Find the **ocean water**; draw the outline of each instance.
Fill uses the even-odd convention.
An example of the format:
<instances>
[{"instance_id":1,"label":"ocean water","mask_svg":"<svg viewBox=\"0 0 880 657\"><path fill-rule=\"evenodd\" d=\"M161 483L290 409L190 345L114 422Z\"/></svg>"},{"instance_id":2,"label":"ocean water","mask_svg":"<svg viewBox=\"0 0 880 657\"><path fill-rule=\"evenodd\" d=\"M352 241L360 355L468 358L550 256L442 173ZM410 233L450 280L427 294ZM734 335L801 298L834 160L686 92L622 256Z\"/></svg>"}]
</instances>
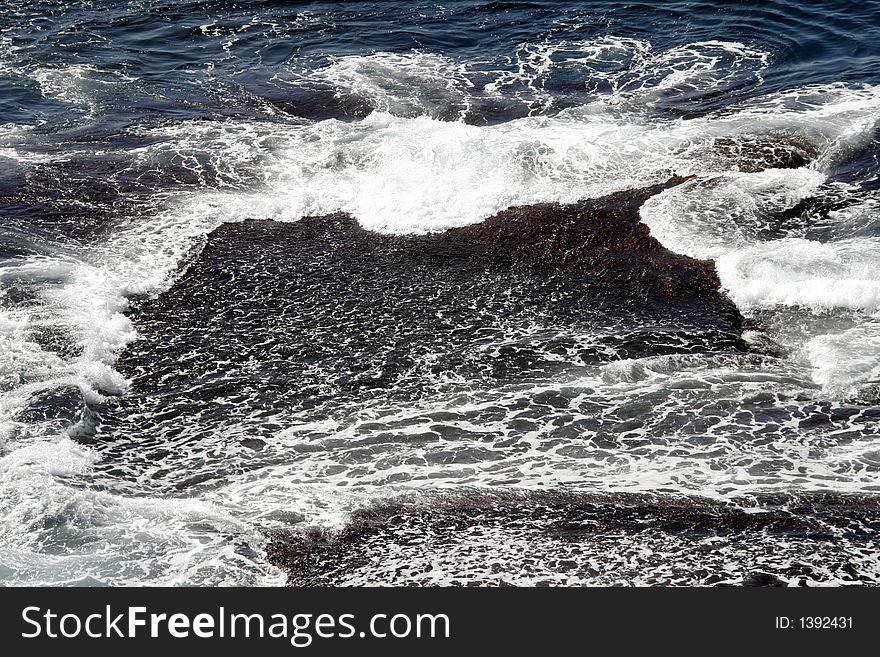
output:
<instances>
[{"instance_id":1,"label":"ocean water","mask_svg":"<svg viewBox=\"0 0 880 657\"><path fill-rule=\"evenodd\" d=\"M330 583L400 582L400 564L434 564L418 583L461 583L479 565L478 583L734 583L762 568L790 582L880 581L875 538L880 482L880 25L878 2L763 3L481 2L0 2L0 582L7 584L107 584L271 585L285 582L291 568L266 546L343 530L372 509L408 508L388 561L332 575ZM645 199L638 210L641 221L666 250L714 263L722 291L746 319L738 341L710 339L711 317L641 304L634 313L592 303L581 278L548 284L530 274L465 270L411 254L442 231L472 227L510 207L575 202L665 183L675 175L688 178ZM720 507L759 517L769 505L827 527L822 539L797 526L777 540L764 522L757 543L713 534L717 572L667 573L690 539L665 524L645 539L614 514L645 495L661 496L646 518L691 499L695 516ZM620 560L572 570L548 556L530 570L509 567L547 538L543 523L593 523L558 505L596 504L616 518L600 542L580 537L571 559L589 561L591 549ZM457 524L436 521L464 499L482 510ZM514 504L547 504L561 519L498 511ZM670 554L626 571L623 555ZM383 554L389 544L371 535L366 552ZM363 245L381 244L382 259L361 257ZM504 561L490 570L481 554Z\"/></svg>"}]
</instances>

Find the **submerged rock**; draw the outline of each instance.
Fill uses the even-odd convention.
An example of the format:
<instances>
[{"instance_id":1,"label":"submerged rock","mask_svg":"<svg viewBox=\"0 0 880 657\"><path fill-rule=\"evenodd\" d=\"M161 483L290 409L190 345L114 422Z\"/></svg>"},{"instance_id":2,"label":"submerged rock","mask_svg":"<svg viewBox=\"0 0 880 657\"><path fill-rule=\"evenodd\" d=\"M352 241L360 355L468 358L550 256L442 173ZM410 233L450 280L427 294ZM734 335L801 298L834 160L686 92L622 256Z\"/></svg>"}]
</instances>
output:
<instances>
[{"instance_id":1,"label":"submerged rock","mask_svg":"<svg viewBox=\"0 0 880 657\"><path fill-rule=\"evenodd\" d=\"M818 148L802 136L788 133L748 134L716 138L712 146L712 154L729 166L733 166L743 173L753 173L775 168L786 169L805 167L818 157Z\"/></svg>"},{"instance_id":2,"label":"submerged rock","mask_svg":"<svg viewBox=\"0 0 880 657\"><path fill-rule=\"evenodd\" d=\"M880 583L880 567L871 556L877 548L876 531L880 526L880 501L872 496L817 494L802 497L779 495L724 503L696 497L641 494L579 494L556 491L467 490L398 502L355 512L347 526L338 532L276 533L265 548L270 561L287 572L291 586L391 585L711 585L782 586L794 583Z\"/></svg>"},{"instance_id":3,"label":"submerged rock","mask_svg":"<svg viewBox=\"0 0 880 657\"><path fill-rule=\"evenodd\" d=\"M545 204L511 208L477 224L419 237L384 235L363 230L352 217L342 214L305 218L295 222L253 221L223 225L212 233L197 260L164 295L140 304L134 317L141 337L121 358L121 367L139 389L241 367L244 362L272 364L267 376L290 383L306 370L341 389L383 387L416 374L448 372L476 378L519 379L546 374L566 347L576 352L567 365L654 353L741 348L741 316L732 302L723 295L712 263L674 254L660 245L639 220L638 207L664 185L567 205ZM587 335L599 346L578 345L575 336Z\"/></svg>"},{"instance_id":4,"label":"submerged rock","mask_svg":"<svg viewBox=\"0 0 880 657\"><path fill-rule=\"evenodd\" d=\"M518 436L532 431L553 406L528 399L527 389L597 376L603 362L657 355L742 354L741 315L720 290L713 264L669 252L639 222L639 205L664 185L566 205L544 204L512 208L476 224L429 235L395 236L366 231L350 216L338 214L290 222L254 221L223 225L210 234L201 253L165 294L139 302L133 317L140 337L120 356L119 369L132 380L131 392L102 406L100 436L108 462L121 449L134 477L149 469L148 481L175 480L178 487L207 486L242 462L290 462L319 449L327 455L326 474L348 471L357 463L378 461L403 482L424 459L482 464L522 449L516 440L498 438L502 423ZM498 406L480 411L472 426L413 418L361 429L372 433L355 452L328 435L357 414L385 414L431 400L445 408L498 397ZM325 442L277 447L278 433L294 426L312 426ZM438 443L450 446L422 456L401 457L400 442L409 446ZM599 418L569 426L560 416L558 430L580 436L598 426ZM205 473L186 477L172 465L177 458L186 458ZM128 452L144 453L153 448L164 449L162 462L141 463ZM514 388L527 398L514 401L501 399ZM347 453L344 466L337 462L336 451Z\"/></svg>"}]
</instances>

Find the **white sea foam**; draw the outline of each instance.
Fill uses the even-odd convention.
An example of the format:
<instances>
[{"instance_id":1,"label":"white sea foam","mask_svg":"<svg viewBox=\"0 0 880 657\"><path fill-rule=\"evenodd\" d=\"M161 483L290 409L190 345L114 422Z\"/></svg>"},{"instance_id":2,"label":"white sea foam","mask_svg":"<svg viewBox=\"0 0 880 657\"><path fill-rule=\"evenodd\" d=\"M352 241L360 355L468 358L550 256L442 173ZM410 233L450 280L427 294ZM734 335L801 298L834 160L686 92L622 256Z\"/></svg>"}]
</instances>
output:
<instances>
[{"instance_id":1,"label":"white sea foam","mask_svg":"<svg viewBox=\"0 0 880 657\"><path fill-rule=\"evenodd\" d=\"M254 554L262 539L250 527L209 503L182 499L131 498L93 491L66 483L67 478L88 473L96 457L91 451L67 439L38 441L22 446L0 459L0 530L3 536L3 548L0 552L0 577L6 584L64 584L87 579L91 584L135 585L147 582L164 585L189 584L280 584L281 576L276 570L245 555Z\"/></svg>"},{"instance_id":2,"label":"white sea foam","mask_svg":"<svg viewBox=\"0 0 880 657\"><path fill-rule=\"evenodd\" d=\"M136 79L121 72L103 70L94 66L82 64L55 68L35 68L25 71L31 78L37 82L44 97L53 99L73 105L88 107L91 116L100 110L100 100L101 96L112 92L113 88L123 84L131 85Z\"/></svg>"},{"instance_id":3,"label":"white sea foam","mask_svg":"<svg viewBox=\"0 0 880 657\"><path fill-rule=\"evenodd\" d=\"M798 306L820 311L838 308L854 309L874 312L880 309L880 238L860 238L824 243L797 238L787 238L759 244L722 255L716 263L723 282L735 302L742 308L779 305Z\"/></svg>"},{"instance_id":4,"label":"white sea foam","mask_svg":"<svg viewBox=\"0 0 880 657\"><path fill-rule=\"evenodd\" d=\"M505 106L516 100L531 113L552 111L561 90L584 94L597 91L604 102L611 104L632 101L632 108L686 94L690 102L707 93L715 94L761 84L763 71L769 63L769 54L737 42L702 41L657 52L647 40L606 35L590 39L547 40L521 44L511 56L463 62L429 52L391 53L386 52L337 58L313 75L334 85L341 95L360 97L376 110L402 116L422 115L462 120L470 118L482 99L490 98Z\"/></svg>"},{"instance_id":5,"label":"white sea foam","mask_svg":"<svg viewBox=\"0 0 880 657\"><path fill-rule=\"evenodd\" d=\"M880 398L880 321L874 319L840 333L820 335L810 340L803 346L798 355L806 360L813 369L813 378L824 386L829 393L842 397L865 397L869 402Z\"/></svg>"},{"instance_id":6,"label":"white sea foam","mask_svg":"<svg viewBox=\"0 0 880 657\"><path fill-rule=\"evenodd\" d=\"M674 251L697 257L715 259L723 287L743 311L781 307L805 308L820 313L844 309L872 314L880 310L880 248L870 229L878 220L876 200L862 194L859 201L829 214L831 240L803 239L796 230L780 237L780 226L770 221L806 198L827 194L834 199L841 194L840 184L825 186L825 173L865 145L873 137L877 124L880 90L876 87L845 88L842 84L796 90L758 99L737 112L725 113L714 122L715 127L735 133L750 122L768 133L799 134L819 147L817 160L807 169L769 170L758 173L725 172L690 181L648 200L641 210L642 219L662 243ZM836 359L834 346L846 341L846 336L817 336L798 353L815 365L814 378L833 396L852 393L859 381L866 382L873 376L871 369L855 365L876 357L873 341L850 341L852 371L828 365L828 359ZM821 346L829 347L829 356L819 357Z\"/></svg>"},{"instance_id":7,"label":"white sea foam","mask_svg":"<svg viewBox=\"0 0 880 657\"><path fill-rule=\"evenodd\" d=\"M402 118L377 111L362 121L349 123L332 120L301 126L261 126L250 124L167 126L169 142L182 147L179 157L198 164L197 145L189 135L212 131L208 144L223 151L244 171L258 170L265 186L256 193L207 193L179 204L177 212L188 218L206 213L234 221L246 217L292 220L304 215L348 211L370 229L396 233L427 232L474 222L509 206L544 201L566 202L659 182L674 174L699 174L708 179L694 182L706 204L698 207L682 192L670 191L649 202L642 216L672 248L688 240L675 231L702 233L724 207L743 216L746 242L750 226L758 228L763 210L789 206L815 191L822 181L822 165L806 170L738 174L735 163L711 157L715 139L784 131L802 134L819 148L820 163L839 157L843 142L851 143L870 138L880 97L875 89L854 89L847 94L835 86L828 89L830 107L783 108L791 94L783 94L760 121L750 106L724 115L686 121L671 121L590 105L549 117L530 117L486 127L434 120L428 117ZM717 255L717 249L691 239L697 255ZM666 216L669 227L660 226Z\"/></svg>"},{"instance_id":8,"label":"white sea foam","mask_svg":"<svg viewBox=\"0 0 880 657\"><path fill-rule=\"evenodd\" d=\"M276 127L274 137L252 146L259 151L241 152L241 159L246 168L254 161L262 161L265 187L256 193L208 193L175 202L160 222L173 221L172 213L177 212L181 226L209 215L216 221L237 221L248 217L295 220L302 216L344 211L352 213L366 228L394 233L423 233L479 221L511 205L552 200L569 201L664 180L675 170L686 173L696 166L693 159L683 156L699 136L683 126L680 130L629 122L611 117L533 117L486 128L426 118L403 118L377 112L360 122L346 123L333 120L305 126ZM227 133L216 138L234 144L251 130L232 124ZM180 125L170 130L185 132L192 128Z\"/></svg>"},{"instance_id":9,"label":"white sea foam","mask_svg":"<svg viewBox=\"0 0 880 657\"><path fill-rule=\"evenodd\" d=\"M416 52L411 54L381 53L364 56L349 56L336 58L329 66L317 72L318 79L323 79L347 95L354 95L366 101L377 111L412 117L424 115L435 118L465 118L470 104L469 88L474 86L467 76L467 66L439 54Z\"/></svg>"},{"instance_id":10,"label":"white sea foam","mask_svg":"<svg viewBox=\"0 0 880 657\"><path fill-rule=\"evenodd\" d=\"M880 309L880 237L861 237L823 243L799 238L785 238L757 244L728 252L717 259L716 265L723 284L734 301L745 312L763 308L788 307L808 309L815 313L838 312L842 310L856 311L857 327L839 333L807 336L807 342L797 350L797 355L813 366L813 378L824 387L825 393L833 398L858 397L860 388L878 379L877 363L880 349L874 316Z\"/></svg>"},{"instance_id":11,"label":"white sea foam","mask_svg":"<svg viewBox=\"0 0 880 657\"><path fill-rule=\"evenodd\" d=\"M733 249L748 247L760 240L760 232L770 230L769 216L773 212L792 207L815 193L827 178L821 173L811 169L802 168L790 170L770 169L755 173L726 172L715 176L688 181L647 200L641 210L642 220L650 227L652 234L671 250L698 258L713 259L728 253Z\"/></svg>"},{"instance_id":12,"label":"white sea foam","mask_svg":"<svg viewBox=\"0 0 880 657\"><path fill-rule=\"evenodd\" d=\"M690 92L691 99L693 92L708 91L716 93L751 84L763 83L762 72L769 65L770 53L735 42L711 40L682 45L641 59L638 68L639 74L632 80L628 80L620 87L623 92L637 89L651 93Z\"/></svg>"}]
</instances>

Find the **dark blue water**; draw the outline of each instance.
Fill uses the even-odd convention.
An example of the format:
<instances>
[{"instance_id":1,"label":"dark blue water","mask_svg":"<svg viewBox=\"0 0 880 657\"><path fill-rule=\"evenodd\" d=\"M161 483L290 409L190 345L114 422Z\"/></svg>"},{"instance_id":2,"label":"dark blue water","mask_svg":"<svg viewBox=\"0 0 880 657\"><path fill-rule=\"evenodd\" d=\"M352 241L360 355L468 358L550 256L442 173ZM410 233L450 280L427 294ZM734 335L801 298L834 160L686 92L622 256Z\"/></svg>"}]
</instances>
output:
<instances>
[{"instance_id":1,"label":"dark blue water","mask_svg":"<svg viewBox=\"0 0 880 657\"><path fill-rule=\"evenodd\" d=\"M880 72L874 45L878 37L877 7L870 3L759 3L590 3L565 2L489 3L463 2L437 3L279 3L275 2L213 3L91 3L12 3L3 7L2 120L57 130L76 121L68 104L45 98L28 73L78 65L96 67L107 74L125 74L133 79L124 92L108 89L101 95L101 122L110 131L147 116L177 118L194 116L259 115L259 99L281 102L300 95L291 89L290 76L326 65L331 57L421 51L442 54L462 62L478 62L502 71L522 44L582 41L607 35L648 40L656 51L703 41L735 41L768 53L771 64L763 75L762 93L803 85L837 82L875 82ZM565 79L564 70L547 84L571 92L592 82L575 77ZM699 111L699 105L677 108L683 111Z\"/></svg>"},{"instance_id":2,"label":"dark blue water","mask_svg":"<svg viewBox=\"0 0 880 657\"><path fill-rule=\"evenodd\" d=\"M767 3L481 2L0 2L0 578L13 583L266 583L282 577L263 557L260 547L272 531L341 526L350 513L387 497L466 486L642 491L718 497L820 491L873 495L880 465L875 412L880 396L880 5L876 2ZM320 412L256 399L271 372L252 333L299 336L310 324L256 302L230 311L248 319L246 340L230 329L231 360L206 363L196 336L149 333L164 320L161 301L141 320L133 312L184 277L217 226L252 219L290 220L345 211L369 231L407 236L474 224L510 206L575 201L663 183L677 173L693 178L646 201L640 216L664 247L715 263L723 290L746 317L745 352L675 354L677 346L636 357L612 315L592 329L546 318L539 307L505 311L498 280L480 285L478 322L460 329L488 337L461 357L471 363L523 348L554 364L545 374L507 372L504 382L437 366L436 353L383 394L360 398L333 389L348 355L331 372L301 367L336 404ZM196 346L173 357L192 369L188 385L164 389L142 370L154 348L178 349L190 339ZM448 413L438 445L422 443L419 413ZM531 400L564 389L573 406L564 412ZM382 326L420 321L409 305L399 303L400 313ZM239 271L272 273L255 254ZM347 376L383 376L373 361ZM351 324L325 325L317 327L337 338ZM151 335L140 352L132 347L139 333Z\"/></svg>"}]
</instances>

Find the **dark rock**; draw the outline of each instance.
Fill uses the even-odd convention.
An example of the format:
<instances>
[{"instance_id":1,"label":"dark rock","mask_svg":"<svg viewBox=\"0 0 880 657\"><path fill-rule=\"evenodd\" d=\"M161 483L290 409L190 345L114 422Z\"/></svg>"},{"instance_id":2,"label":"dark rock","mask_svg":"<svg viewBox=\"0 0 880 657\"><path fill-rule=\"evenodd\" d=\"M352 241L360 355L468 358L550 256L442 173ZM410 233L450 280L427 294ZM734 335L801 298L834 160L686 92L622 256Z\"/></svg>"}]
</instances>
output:
<instances>
[{"instance_id":1,"label":"dark rock","mask_svg":"<svg viewBox=\"0 0 880 657\"><path fill-rule=\"evenodd\" d=\"M734 165L742 172L757 172L772 168L782 168L787 169L805 167L817 157L818 151L816 146L801 136L787 133L772 133L768 134L748 135L748 134L717 138L712 146L715 154Z\"/></svg>"},{"instance_id":2,"label":"dark rock","mask_svg":"<svg viewBox=\"0 0 880 657\"><path fill-rule=\"evenodd\" d=\"M638 207L662 186L566 205L546 204L512 208L477 224L426 236L400 237L369 233L348 216L309 217L296 222L251 221L218 227L194 265L159 299L141 304L135 318L142 337L121 359L120 365L141 389L163 382L207 376L219 362L230 362L228 370L251 358L263 363L264 387L272 387L306 368L325 368L336 387L346 391L383 386L409 374L422 353L443 353L434 369L479 370L501 379L546 373L553 364L541 356L557 344L506 344L491 361L474 362L474 347L493 343L501 334L533 320L608 334L607 342L623 357L665 352L740 348L741 315L720 290L713 264L672 253L661 246L639 220Z\"/></svg>"},{"instance_id":3,"label":"dark rock","mask_svg":"<svg viewBox=\"0 0 880 657\"><path fill-rule=\"evenodd\" d=\"M114 450L183 444L203 438L215 441L234 425L230 441L266 440L295 415L298 422L321 421L373 402L406 404L442 389L444 394L580 376L607 360L665 354L739 352L746 349L740 337L742 316L721 290L713 263L675 254L664 248L640 221L639 208L646 198L684 180L676 177L665 184L566 205L542 204L511 208L479 223L429 235L395 236L366 231L350 216L338 214L289 222L247 221L217 227L188 269L158 298L140 300L133 316L140 338L120 356L118 368L132 380L131 393L102 408L101 440L109 457Z\"/></svg>"},{"instance_id":4,"label":"dark rock","mask_svg":"<svg viewBox=\"0 0 880 657\"><path fill-rule=\"evenodd\" d=\"M783 576L809 582L848 581L880 583L880 571L875 562L858 557L875 546L874 531L880 528L880 498L872 496L817 494L803 496L767 495L761 499L721 502L695 497L641 494L581 494L558 491L531 492L496 489L466 489L444 494L435 491L433 498L405 499L353 513L349 524L339 532L276 532L266 546L267 559L288 573L290 585L420 585L455 581L471 585L554 583L599 585L622 584L786 586ZM756 561L776 574L753 570ZM427 577L424 563L431 563L433 575Z\"/></svg>"},{"instance_id":5,"label":"dark rock","mask_svg":"<svg viewBox=\"0 0 880 657\"><path fill-rule=\"evenodd\" d=\"M744 578L742 585L746 587L786 587L787 583L775 576L771 574L759 572L755 572L750 574Z\"/></svg>"}]
</instances>

